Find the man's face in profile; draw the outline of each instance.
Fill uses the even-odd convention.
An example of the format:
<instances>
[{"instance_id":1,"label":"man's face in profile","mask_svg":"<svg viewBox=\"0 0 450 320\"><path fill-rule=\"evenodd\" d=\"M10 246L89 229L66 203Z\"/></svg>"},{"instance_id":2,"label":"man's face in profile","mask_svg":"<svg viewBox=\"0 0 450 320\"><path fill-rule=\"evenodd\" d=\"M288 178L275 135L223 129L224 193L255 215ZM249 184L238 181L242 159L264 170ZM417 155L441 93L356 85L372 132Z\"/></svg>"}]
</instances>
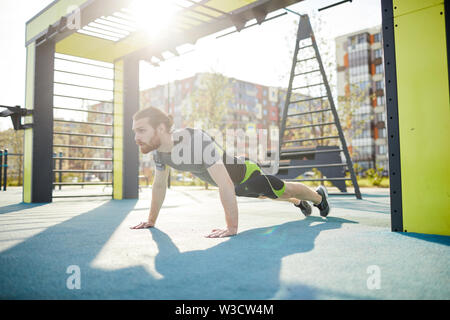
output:
<instances>
[{"instance_id":1,"label":"man's face in profile","mask_svg":"<svg viewBox=\"0 0 450 320\"><path fill-rule=\"evenodd\" d=\"M138 120L134 120L132 129L135 134L135 143L139 146L140 150L144 155L150 152L159 148L161 144L160 138L157 131L149 123L148 118L143 118Z\"/></svg>"}]
</instances>

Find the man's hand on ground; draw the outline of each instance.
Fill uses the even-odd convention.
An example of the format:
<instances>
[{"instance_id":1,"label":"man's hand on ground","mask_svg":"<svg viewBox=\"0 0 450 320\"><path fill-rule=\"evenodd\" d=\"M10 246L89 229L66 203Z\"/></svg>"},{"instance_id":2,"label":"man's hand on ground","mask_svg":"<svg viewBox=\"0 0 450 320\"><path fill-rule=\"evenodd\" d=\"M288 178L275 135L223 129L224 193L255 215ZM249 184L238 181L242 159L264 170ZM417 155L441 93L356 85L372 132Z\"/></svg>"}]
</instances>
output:
<instances>
[{"instance_id":1,"label":"man's hand on ground","mask_svg":"<svg viewBox=\"0 0 450 320\"><path fill-rule=\"evenodd\" d=\"M142 222L137 225L133 227L130 227L130 229L141 229L150 228L154 227L154 224L146 222Z\"/></svg>"},{"instance_id":2,"label":"man's hand on ground","mask_svg":"<svg viewBox=\"0 0 450 320\"><path fill-rule=\"evenodd\" d=\"M217 238L228 237L233 236L237 234L237 230L235 229L227 228L229 229L213 229L211 233L204 237L211 238Z\"/></svg>"}]
</instances>

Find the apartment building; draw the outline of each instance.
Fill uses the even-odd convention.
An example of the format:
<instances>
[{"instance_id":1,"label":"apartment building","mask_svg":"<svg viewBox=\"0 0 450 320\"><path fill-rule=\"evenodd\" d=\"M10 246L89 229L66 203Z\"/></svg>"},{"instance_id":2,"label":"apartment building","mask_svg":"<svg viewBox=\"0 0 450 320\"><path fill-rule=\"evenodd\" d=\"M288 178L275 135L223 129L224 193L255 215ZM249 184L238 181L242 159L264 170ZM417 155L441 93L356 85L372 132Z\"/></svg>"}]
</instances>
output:
<instances>
[{"instance_id":1,"label":"apartment building","mask_svg":"<svg viewBox=\"0 0 450 320\"><path fill-rule=\"evenodd\" d=\"M388 171L388 158L386 112L384 81L383 49L381 27L373 27L337 37L336 42L338 109L347 106L352 114L350 128L346 133L347 142L354 162L359 164L364 169L381 167Z\"/></svg>"}]
</instances>

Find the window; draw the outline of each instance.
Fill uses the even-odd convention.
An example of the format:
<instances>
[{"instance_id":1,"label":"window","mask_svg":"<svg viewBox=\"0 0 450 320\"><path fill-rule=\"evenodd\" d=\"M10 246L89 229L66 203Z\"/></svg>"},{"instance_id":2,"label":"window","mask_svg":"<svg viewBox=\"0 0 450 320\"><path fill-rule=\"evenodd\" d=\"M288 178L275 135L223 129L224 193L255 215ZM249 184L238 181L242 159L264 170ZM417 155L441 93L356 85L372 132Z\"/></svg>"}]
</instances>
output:
<instances>
[{"instance_id":1,"label":"window","mask_svg":"<svg viewBox=\"0 0 450 320\"><path fill-rule=\"evenodd\" d=\"M382 53L382 49L377 49L375 50L374 51L374 58L381 58L383 54Z\"/></svg>"},{"instance_id":2,"label":"window","mask_svg":"<svg viewBox=\"0 0 450 320\"><path fill-rule=\"evenodd\" d=\"M385 101L384 103L384 96L378 96L377 99L377 106L379 106L384 105Z\"/></svg>"},{"instance_id":3,"label":"window","mask_svg":"<svg viewBox=\"0 0 450 320\"><path fill-rule=\"evenodd\" d=\"M383 72L383 65L381 64L377 65L376 65L375 69L375 73L378 74L384 73Z\"/></svg>"},{"instance_id":4,"label":"window","mask_svg":"<svg viewBox=\"0 0 450 320\"><path fill-rule=\"evenodd\" d=\"M381 38L382 39L381 33L377 33L375 34L374 35L374 42L381 42Z\"/></svg>"},{"instance_id":5,"label":"window","mask_svg":"<svg viewBox=\"0 0 450 320\"><path fill-rule=\"evenodd\" d=\"M384 88L384 81L376 81L375 86L376 84L376 89L379 90L385 89Z\"/></svg>"}]
</instances>

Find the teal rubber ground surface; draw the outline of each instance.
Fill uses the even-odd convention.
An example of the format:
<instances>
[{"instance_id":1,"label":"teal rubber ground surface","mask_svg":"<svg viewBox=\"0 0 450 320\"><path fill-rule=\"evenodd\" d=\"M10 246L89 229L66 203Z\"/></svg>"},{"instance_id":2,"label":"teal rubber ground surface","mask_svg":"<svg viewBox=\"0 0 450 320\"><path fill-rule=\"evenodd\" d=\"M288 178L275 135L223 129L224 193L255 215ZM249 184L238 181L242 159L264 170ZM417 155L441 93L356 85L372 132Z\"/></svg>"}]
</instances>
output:
<instances>
[{"instance_id":1,"label":"teal rubber ground surface","mask_svg":"<svg viewBox=\"0 0 450 320\"><path fill-rule=\"evenodd\" d=\"M21 204L21 188L0 193L0 298L5 299L274 299L450 299L450 237L390 232L390 223L388 190L362 190L364 200L357 200L353 197L330 197L331 211L327 219L320 218L317 208L313 209L313 215L305 218L298 208L289 203L269 200L238 198L239 210L239 235L230 238L212 239L204 238L211 230L225 226L224 216L217 190L203 190L198 188L174 187L168 191L155 229L130 230L129 227L145 220L149 210L151 189L143 189L138 200L125 200L121 201L88 199L56 200L52 204ZM71 289L75 273L67 273L69 266L78 266L80 289Z\"/></svg>"}]
</instances>

